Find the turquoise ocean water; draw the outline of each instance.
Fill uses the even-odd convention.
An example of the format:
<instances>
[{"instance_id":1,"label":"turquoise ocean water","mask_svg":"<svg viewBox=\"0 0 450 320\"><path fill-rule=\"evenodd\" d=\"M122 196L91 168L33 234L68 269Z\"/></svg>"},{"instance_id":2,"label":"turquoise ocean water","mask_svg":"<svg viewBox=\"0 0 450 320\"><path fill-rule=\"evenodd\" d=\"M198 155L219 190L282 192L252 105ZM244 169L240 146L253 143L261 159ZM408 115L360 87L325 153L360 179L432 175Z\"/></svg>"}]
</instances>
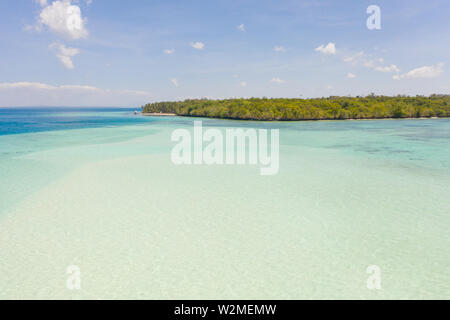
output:
<instances>
[{"instance_id":1,"label":"turquoise ocean water","mask_svg":"<svg viewBox=\"0 0 450 320\"><path fill-rule=\"evenodd\" d=\"M280 170L276 176L261 176L257 165L173 165L169 155L174 144L170 139L173 130L181 128L191 130L194 119L179 117L142 117L127 109L89 109L35 108L30 109L0 109L0 299L21 298L52 298L243 299L370 299L391 298L442 299L450 298L450 119L289 122L249 122L203 119L203 126L223 130L230 127L280 129ZM81 290L67 289L67 266L76 265L81 271ZM367 266L377 265L381 273L381 290L367 289Z\"/></svg>"}]
</instances>

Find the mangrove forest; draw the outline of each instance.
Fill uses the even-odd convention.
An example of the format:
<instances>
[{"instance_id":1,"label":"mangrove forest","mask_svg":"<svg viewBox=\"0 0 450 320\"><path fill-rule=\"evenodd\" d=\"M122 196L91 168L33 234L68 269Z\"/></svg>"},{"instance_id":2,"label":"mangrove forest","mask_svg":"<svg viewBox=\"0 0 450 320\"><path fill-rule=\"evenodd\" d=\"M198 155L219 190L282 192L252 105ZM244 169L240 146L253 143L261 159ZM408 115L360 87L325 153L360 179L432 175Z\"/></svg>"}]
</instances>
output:
<instances>
[{"instance_id":1,"label":"mangrove forest","mask_svg":"<svg viewBox=\"0 0 450 320\"><path fill-rule=\"evenodd\" d=\"M363 97L341 97L333 96L326 98L299 99L293 98L243 98L216 100L204 99L192 99L181 101L148 103L142 107L143 113L168 113L185 116L220 118L228 119L277 121L298 120L324 120L359 119L406 118L439 117L450 117L450 95L411 96L379 96L373 94Z\"/></svg>"}]
</instances>

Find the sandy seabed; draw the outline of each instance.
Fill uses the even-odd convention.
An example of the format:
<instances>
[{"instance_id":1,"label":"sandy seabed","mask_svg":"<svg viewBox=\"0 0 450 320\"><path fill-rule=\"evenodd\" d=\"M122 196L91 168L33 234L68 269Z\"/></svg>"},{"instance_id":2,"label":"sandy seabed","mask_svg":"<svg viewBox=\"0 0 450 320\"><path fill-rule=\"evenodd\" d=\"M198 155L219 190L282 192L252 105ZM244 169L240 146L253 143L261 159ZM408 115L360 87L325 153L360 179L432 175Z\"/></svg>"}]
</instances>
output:
<instances>
[{"instance_id":1,"label":"sandy seabed","mask_svg":"<svg viewBox=\"0 0 450 320\"><path fill-rule=\"evenodd\" d=\"M0 213L0 299L215 299L309 299L448 298L450 291L450 275L448 263L450 257L449 208L450 175L448 168L436 168L382 157L371 158L334 149L301 144L302 133L294 131L281 132L282 138L279 175L269 177L260 176L258 166L176 166L170 162L170 129L162 127L148 135L139 127L142 136L98 143L89 142L27 153L15 158L34 163L33 170L58 168L58 174ZM368 265L378 265L382 272L382 290L369 290L366 285ZM77 265L81 272L81 290L67 289L67 267ZM98 136L115 128L78 130L83 134ZM58 139L77 132L58 132ZM42 139L55 139L54 135L41 135ZM311 132L326 139L324 132ZM19 178L15 170L10 179Z\"/></svg>"}]
</instances>

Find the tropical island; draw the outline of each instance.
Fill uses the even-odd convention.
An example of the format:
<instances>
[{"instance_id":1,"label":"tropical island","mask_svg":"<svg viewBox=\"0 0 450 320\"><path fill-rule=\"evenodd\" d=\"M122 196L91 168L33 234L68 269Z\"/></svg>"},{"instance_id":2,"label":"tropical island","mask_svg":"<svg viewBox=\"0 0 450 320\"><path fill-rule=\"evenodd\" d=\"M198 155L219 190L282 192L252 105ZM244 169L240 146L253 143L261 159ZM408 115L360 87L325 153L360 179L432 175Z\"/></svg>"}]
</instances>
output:
<instances>
[{"instance_id":1,"label":"tropical island","mask_svg":"<svg viewBox=\"0 0 450 320\"><path fill-rule=\"evenodd\" d=\"M142 106L143 114L151 115L160 114L200 117L246 120L281 121L310 120L382 119L389 118L421 118L450 117L450 95L435 94L428 96L380 96L371 94L367 96L347 97L332 96L325 98L302 99L298 98L243 98L218 100L202 99L190 99L182 101L171 101L150 103Z\"/></svg>"}]
</instances>

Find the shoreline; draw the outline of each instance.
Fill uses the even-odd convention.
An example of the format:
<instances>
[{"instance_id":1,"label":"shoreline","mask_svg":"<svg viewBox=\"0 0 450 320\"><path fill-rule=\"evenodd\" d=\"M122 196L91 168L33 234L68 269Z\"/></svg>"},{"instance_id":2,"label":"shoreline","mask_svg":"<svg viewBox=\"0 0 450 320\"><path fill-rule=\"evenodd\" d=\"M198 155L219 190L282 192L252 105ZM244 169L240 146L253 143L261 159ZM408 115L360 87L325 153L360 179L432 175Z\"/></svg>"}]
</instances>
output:
<instances>
[{"instance_id":1,"label":"shoreline","mask_svg":"<svg viewBox=\"0 0 450 320\"><path fill-rule=\"evenodd\" d=\"M382 118L359 118L337 119L276 119L272 120L254 119L233 118L223 117L225 118L213 117L202 116L186 115L180 115L173 113L143 113L142 111L141 116L174 116L190 118L201 118L221 120L247 121L266 122L293 122L316 121L355 121L362 120L366 121L383 120L427 120L446 119L450 119L450 117L435 117L437 116L429 117L408 117L394 118L390 117Z\"/></svg>"},{"instance_id":2,"label":"shoreline","mask_svg":"<svg viewBox=\"0 0 450 320\"><path fill-rule=\"evenodd\" d=\"M147 113L141 112L141 115L144 116L178 116L177 114L171 113Z\"/></svg>"}]
</instances>

